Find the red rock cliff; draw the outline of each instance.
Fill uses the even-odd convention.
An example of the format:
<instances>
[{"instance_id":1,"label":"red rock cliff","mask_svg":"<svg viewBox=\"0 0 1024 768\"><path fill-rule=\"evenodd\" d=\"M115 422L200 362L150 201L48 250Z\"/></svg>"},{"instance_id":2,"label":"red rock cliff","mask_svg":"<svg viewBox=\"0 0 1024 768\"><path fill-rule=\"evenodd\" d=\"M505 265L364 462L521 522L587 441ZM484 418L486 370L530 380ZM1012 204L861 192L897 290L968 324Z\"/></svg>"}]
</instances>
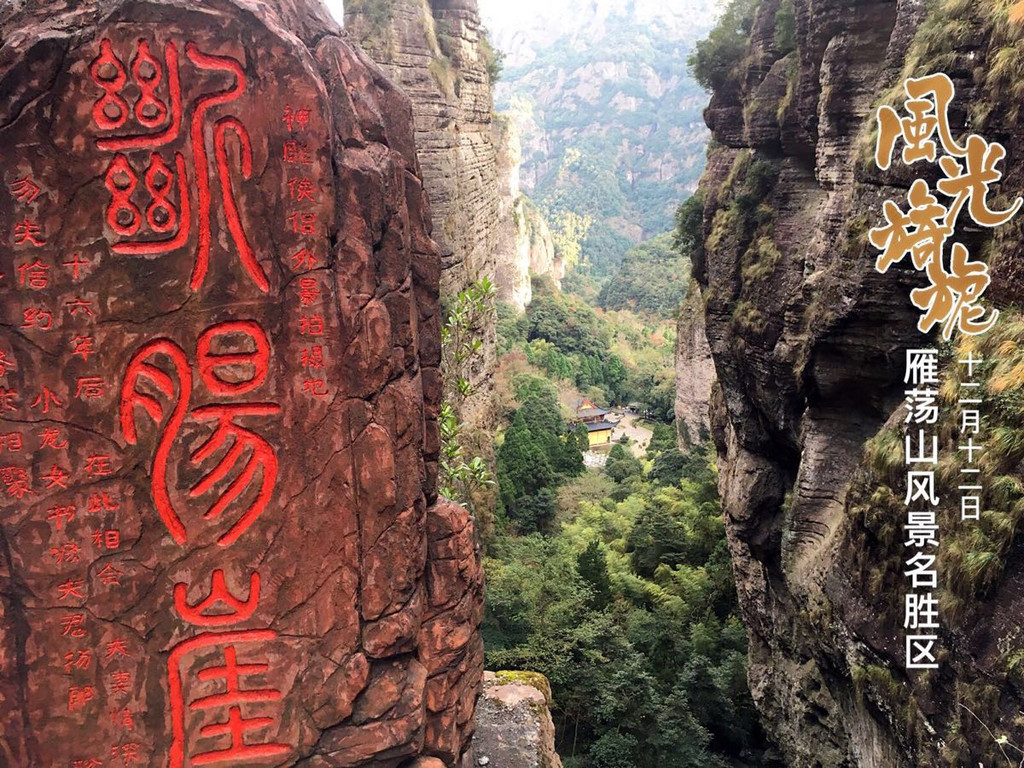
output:
<instances>
[{"instance_id":1,"label":"red rock cliff","mask_svg":"<svg viewBox=\"0 0 1024 768\"><path fill-rule=\"evenodd\" d=\"M455 766L465 757L482 670L482 579L471 522L463 509L436 496L440 263L416 156L410 102L342 33L317 1L178 0L54 2L34 0L0 10L0 410L0 764L16 766L197 765L256 766L396 766L422 754Z\"/></svg>"}]
</instances>

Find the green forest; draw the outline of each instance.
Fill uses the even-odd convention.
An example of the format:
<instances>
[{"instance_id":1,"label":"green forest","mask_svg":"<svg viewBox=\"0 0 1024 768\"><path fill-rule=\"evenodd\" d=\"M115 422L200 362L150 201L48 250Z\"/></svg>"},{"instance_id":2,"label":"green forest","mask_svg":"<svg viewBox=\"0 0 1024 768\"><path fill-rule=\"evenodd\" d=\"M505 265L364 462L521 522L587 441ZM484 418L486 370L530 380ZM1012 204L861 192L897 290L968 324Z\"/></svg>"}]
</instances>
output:
<instances>
[{"instance_id":1,"label":"green forest","mask_svg":"<svg viewBox=\"0 0 1024 768\"><path fill-rule=\"evenodd\" d=\"M484 632L487 668L512 675L540 673L550 681L557 748L566 768L731 768L779 765L762 732L746 680L746 631L741 624L717 483L714 446L705 443L681 450L674 422L676 314L686 294L693 260L700 260L701 201L685 195L700 172L702 151L687 151L675 178L655 185L634 177L625 156L608 149L654 122L664 130L645 132L648 151L672 152L669 127L695 120L704 92L688 74L669 99L652 101L637 78L644 66L686 66L682 49L651 32L625 28L614 52L625 75L592 107L546 109L543 96L513 104L568 140L553 164L538 155L526 160L538 167L537 201L552 223L556 248L571 269L559 289L549 277L533 275L533 299L524 312L495 300L489 285L476 286L458 297L446 329L449 347L463 350L462 362L473 353L472 330L484 327L493 312L499 355L495 380L497 425L486 470L455 448L449 468L463 467L462 501L469 501L477 515L488 587ZM585 425L574 422L576 406L585 400L634 419L645 442L619 435L595 462ZM585 54L566 48L548 50L529 68L504 73L514 83L527 83L542 71L585 72ZM727 34L724 43L699 47L694 68L702 80L736 44ZM610 105L621 90L645 106L626 115ZM749 30L745 5L726 18L736 37ZM621 221L640 221L644 236L627 236ZM449 419L448 445L458 443L457 421ZM694 113L679 113L679 103L693 95ZM466 394L463 380L450 389L456 398Z\"/></svg>"},{"instance_id":2,"label":"green forest","mask_svg":"<svg viewBox=\"0 0 1024 768\"><path fill-rule=\"evenodd\" d=\"M539 47L530 63L504 67L496 98L496 108L512 114L524 131L524 189L545 213L556 234L575 234L582 241L582 271L599 280L613 275L631 247L671 229L674 208L695 187L704 167L707 133L701 115L708 96L689 73L687 59L696 39L707 31L702 25L662 22L644 25L625 10L605 18L599 37L582 43L569 32L553 43Z\"/></svg>"},{"instance_id":3,"label":"green forest","mask_svg":"<svg viewBox=\"0 0 1024 768\"><path fill-rule=\"evenodd\" d=\"M488 606L484 630L489 668L535 670L547 676L552 686L558 749L566 766L583 768L686 767L765 765L764 742L747 688L745 632L739 620L713 465L704 446L683 455L675 446L674 429L658 424L645 459L636 458L622 445L613 446L604 470L585 470L572 433L558 434L544 416L557 402L549 383L529 376L518 383L524 399L505 438L527 431L536 442L554 447L557 459L542 467L546 485L538 496L552 500L542 520L534 518L534 509L508 508L505 524L487 545ZM504 490L545 460L521 463L523 452L503 450L498 462Z\"/></svg>"},{"instance_id":4,"label":"green forest","mask_svg":"<svg viewBox=\"0 0 1024 768\"><path fill-rule=\"evenodd\" d=\"M534 300L523 314L500 302L495 308L500 348L497 389L501 425L494 446L493 513L478 508L488 592L484 631L488 669L540 672L551 682L558 750L567 768L773 766L746 683L746 635L739 619L711 445L700 445L682 453L673 424L674 378L674 326L667 297L641 313L626 309L606 310L539 277L535 282ZM586 428L572 423L573 405L583 395L604 407L631 403L646 415L644 426L652 434L645 450L621 440L609 448L604 468L585 468ZM667 237L635 256L637 273L664 259L686 260ZM603 293L605 303L634 307L651 299L640 277L616 293ZM458 306L479 306L479 290Z\"/></svg>"}]
</instances>

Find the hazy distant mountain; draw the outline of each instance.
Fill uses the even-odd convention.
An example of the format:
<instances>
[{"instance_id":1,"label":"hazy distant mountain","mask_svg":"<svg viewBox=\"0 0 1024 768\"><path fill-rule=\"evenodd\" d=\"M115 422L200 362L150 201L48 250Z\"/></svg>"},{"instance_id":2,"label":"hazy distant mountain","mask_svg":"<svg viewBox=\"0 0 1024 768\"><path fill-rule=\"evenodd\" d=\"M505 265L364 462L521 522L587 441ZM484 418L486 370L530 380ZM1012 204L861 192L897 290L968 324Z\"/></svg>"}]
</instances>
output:
<instances>
[{"instance_id":1,"label":"hazy distant mountain","mask_svg":"<svg viewBox=\"0 0 1024 768\"><path fill-rule=\"evenodd\" d=\"M576 48L597 44L618 22L616 17L627 17L641 25L657 25L666 36L679 40L694 40L702 38L712 26L718 12L716 0L669 0L663 3L656 0L521 0L511 3L506 0L479 0L481 14L491 30L493 40L508 56L508 65L516 67L533 62L540 51L565 38Z\"/></svg>"},{"instance_id":2,"label":"hazy distant mountain","mask_svg":"<svg viewBox=\"0 0 1024 768\"><path fill-rule=\"evenodd\" d=\"M480 0L482 14L496 47L506 52L505 70L496 90L496 108L513 111L523 135L522 188L550 213L554 227L571 236L580 220L564 214L590 218L590 227L582 241L584 255L598 275L608 274L632 245L671 228L674 208L694 189L703 167L707 133L701 117L708 96L689 76L686 62L695 41L706 35L718 14L714 0L528 0L512 3L507 0Z\"/></svg>"}]
</instances>

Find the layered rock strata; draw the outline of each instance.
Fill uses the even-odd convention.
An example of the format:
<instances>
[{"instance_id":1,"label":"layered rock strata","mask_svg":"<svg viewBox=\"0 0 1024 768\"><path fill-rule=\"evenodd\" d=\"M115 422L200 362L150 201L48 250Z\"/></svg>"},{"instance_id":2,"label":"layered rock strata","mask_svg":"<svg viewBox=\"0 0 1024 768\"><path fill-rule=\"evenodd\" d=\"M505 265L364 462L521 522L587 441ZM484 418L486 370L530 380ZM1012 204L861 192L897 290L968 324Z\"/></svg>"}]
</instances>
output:
<instances>
[{"instance_id":1,"label":"layered rock strata","mask_svg":"<svg viewBox=\"0 0 1024 768\"><path fill-rule=\"evenodd\" d=\"M1020 744L1016 716L1024 696L1014 671L1020 587L1019 543L990 549L991 526L983 521L974 540L939 550L943 617L941 670L933 673L906 672L902 596L906 590L900 480L885 466L901 465L905 350L935 344L916 330L919 314L907 297L922 281L911 268L878 275L867 231L879 223L883 200L904 201L911 181L923 171L896 163L888 174L874 167L874 108L883 101L902 108L902 79L944 70L954 79L958 96L949 114L957 137L973 130L1010 148L1000 194L1010 199L1024 189L1020 113L1001 64L1021 59L1013 45L1020 35L995 3L836 2L764 0L758 8L748 49L729 80L714 95L704 117L715 136L703 182L705 255L694 266L704 296L704 322L720 385L712 401L712 429L720 457L720 484L739 596L750 640L750 684L767 726L792 766L992 765L1004 760L993 733ZM965 237L973 255L990 256L993 276L991 299L1004 310L1019 303L1020 231L1015 225L996 233L969 228ZM966 591L963 563L994 556L998 564ZM959 506L943 505L943 537L958 537ZM1012 448L1002 465L1006 482L1020 483ZM683 379L680 402L691 401ZM795 20L786 36L784 14ZM993 505L998 514L1013 500Z\"/></svg>"},{"instance_id":2,"label":"layered rock strata","mask_svg":"<svg viewBox=\"0 0 1024 768\"><path fill-rule=\"evenodd\" d=\"M410 98L414 114L417 150L434 222L433 235L442 252L441 296L450 298L485 276L493 281L496 271L495 251L499 219L499 193L492 131L493 103L486 50L476 0L447 0L429 3L425 0L394 0L385 4L370 0L345 3L345 28ZM496 336L493 324L479 330L484 343L469 378L477 393L463 403L461 417L470 427L483 427L492 420L491 396Z\"/></svg>"}]
</instances>

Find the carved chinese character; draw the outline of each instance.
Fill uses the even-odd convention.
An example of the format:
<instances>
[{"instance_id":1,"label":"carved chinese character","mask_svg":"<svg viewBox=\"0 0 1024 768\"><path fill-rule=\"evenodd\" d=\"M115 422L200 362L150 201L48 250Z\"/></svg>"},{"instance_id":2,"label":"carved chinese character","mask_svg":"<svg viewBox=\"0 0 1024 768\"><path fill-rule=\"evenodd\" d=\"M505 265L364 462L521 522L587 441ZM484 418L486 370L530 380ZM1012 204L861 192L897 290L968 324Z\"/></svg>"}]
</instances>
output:
<instances>
[{"instance_id":1,"label":"carved chinese character","mask_svg":"<svg viewBox=\"0 0 1024 768\"><path fill-rule=\"evenodd\" d=\"M17 365L12 356L0 349L0 378L6 377L9 370L13 370L17 368Z\"/></svg>"},{"instance_id":2,"label":"carved chinese character","mask_svg":"<svg viewBox=\"0 0 1024 768\"><path fill-rule=\"evenodd\" d=\"M28 219L25 219L15 224L13 238L15 245L31 245L37 247L41 247L46 245L46 241L42 236L42 229L37 223Z\"/></svg>"},{"instance_id":3,"label":"carved chinese character","mask_svg":"<svg viewBox=\"0 0 1024 768\"><path fill-rule=\"evenodd\" d=\"M21 432L0 433L0 452L7 452L14 453L22 451L24 446L23 436ZM0 411L4 410L1 406Z\"/></svg>"},{"instance_id":4,"label":"carved chinese character","mask_svg":"<svg viewBox=\"0 0 1024 768\"><path fill-rule=\"evenodd\" d=\"M283 117L283 121L287 126L290 132L294 131L296 126L301 130L305 130L308 126L311 115L311 110L307 108L301 108L294 110L290 104L286 105Z\"/></svg>"},{"instance_id":5,"label":"carved chinese character","mask_svg":"<svg viewBox=\"0 0 1024 768\"><path fill-rule=\"evenodd\" d=\"M326 381L322 379L305 379L302 384L302 388L304 393L312 396L325 397L329 395Z\"/></svg>"},{"instance_id":6,"label":"carved chinese character","mask_svg":"<svg viewBox=\"0 0 1024 768\"><path fill-rule=\"evenodd\" d=\"M301 351L301 358L302 366L309 369L322 369L326 366L322 346L314 346L309 348L303 348Z\"/></svg>"},{"instance_id":7,"label":"carved chinese character","mask_svg":"<svg viewBox=\"0 0 1024 768\"><path fill-rule=\"evenodd\" d=\"M85 614L69 614L61 617L62 636L76 638L80 638L85 637L87 633L85 629Z\"/></svg>"},{"instance_id":8,"label":"carved chinese character","mask_svg":"<svg viewBox=\"0 0 1024 768\"><path fill-rule=\"evenodd\" d=\"M73 316L79 313L91 317L95 315L92 309L93 302L84 300L77 297L74 299L68 300L65 304L69 314Z\"/></svg>"},{"instance_id":9,"label":"carved chinese character","mask_svg":"<svg viewBox=\"0 0 1024 768\"><path fill-rule=\"evenodd\" d=\"M66 674L72 674L73 670L87 670L91 668L93 656L91 651L87 650L78 650L65 653L64 669Z\"/></svg>"},{"instance_id":10,"label":"carved chinese character","mask_svg":"<svg viewBox=\"0 0 1024 768\"><path fill-rule=\"evenodd\" d=\"M265 402L209 405L194 409L190 415L199 422L213 422L215 428L207 440L192 452L190 461L199 466L219 455L213 467L188 493L194 499L210 494L240 465L236 478L221 492L203 516L208 520L216 520L254 485L259 489L232 527L218 539L221 545L228 546L245 532L266 508L276 483L278 467L276 455L270 443L251 429L238 422L243 419L262 419L280 413L280 405ZM167 466L171 449L187 416L192 389L192 371L186 353L172 341L162 339L144 345L129 362L121 392L121 426L128 444L137 443L136 409L141 406L158 426L170 415L160 434L152 471L152 488L155 506L172 536L180 544L188 539L181 513L174 506L167 483ZM197 345L197 363L203 383L212 394L233 397L249 393L266 382L270 361L270 346L265 333L255 322L233 321L213 326L201 335ZM218 346L230 344L232 339L253 349L245 352L216 352ZM169 407L140 386L144 381L171 402ZM252 373L234 381L227 373L244 367ZM158 365L160 358L169 360L173 369L170 375Z\"/></svg>"},{"instance_id":11,"label":"carved chinese character","mask_svg":"<svg viewBox=\"0 0 1024 768\"><path fill-rule=\"evenodd\" d=\"M49 273L51 268L37 259L30 262L23 262L17 266L17 271L20 285L29 287L34 290L41 290L46 288L49 284Z\"/></svg>"},{"instance_id":12,"label":"carved chinese character","mask_svg":"<svg viewBox=\"0 0 1024 768\"><path fill-rule=\"evenodd\" d=\"M125 641L118 639L116 639L106 644L106 651L104 661L110 661L116 658L130 658Z\"/></svg>"},{"instance_id":13,"label":"carved chinese character","mask_svg":"<svg viewBox=\"0 0 1024 768\"><path fill-rule=\"evenodd\" d=\"M91 336L84 336L80 335L72 338L71 343L74 348L72 354L76 356L80 356L84 361L88 360L89 356L95 353L95 338Z\"/></svg>"},{"instance_id":14,"label":"carved chinese character","mask_svg":"<svg viewBox=\"0 0 1024 768\"><path fill-rule=\"evenodd\" d=\"M121 694L129 694L131 689L132 676L131 672L125 671L113 671L110 676L110 689L112 693Z\"/></svg>"},{"instance_id":15,"label":"carved chinese character","mask_svg":"<svg viewBox=\"0 0 1024 768\"><path fill-rule=\"evenodd\" d=\"M134 714L129 708L110 710L110 718L115 727L124 730L131 731L135 729Z\"/></svg>"},{"instance_id":16,"label":"carved chinese character","mask_svg":"<svg viewBox=\"0 0 1024 768\"><path fill-rule=\"evenodd\" d=\"M283 160L286 164L295 165L310 165L313 161L312 153L308 147L294 140L286 140L283 146Z\"/></svg>"},{"instance_id":17,"label":"carved chinese character","mask_svg":"<svg viewBox=\"0 0 1024 768\"><path fill-rule=\"evenodd\" d=\"M323 336L325 329L323 317L318 315L312 316L300 316L300 335Z\"/></svg>"},{"instance_id":18,"label":"carved chinese character","mask_svg":"<svg viewBox=\"0 0 1024 768\"><path fill-rule=\"evenodd\" d=\"M53 316L51 311L41 308L32 307L23 310L23 322L21 327L26 329L37 328L41 330L49 330L52 326Z\"/></svg>"},{"instance_id":19,"label":"carved chinese character","mask_svg":"<svg viewBox=\"0 0 1024 768\"><path fill-rule=\"evenodd\" d=\"M47 520L55 522L55 529L59 532L65 528L67 523L75 519L77 510L76 505L58 505L47 510Z\"/></svg>"},{"instance_id":20,"label":"carved chinese character","mask_svg":"<svg viewBox=\"0 0 1024 768\"><path fill-rule=\"evenodd\" d=\"M133 134L101 136L96 143L100 150L115 153L105 177L110 197L106 219L111 230L123 239L112 246L115 253L130 256L168 255L189 243L192 222L193 194L198 221L198 246L190 282L193 291L203 286L208 271L213 243L212 221L214 217L211 177L215 175L230 237L245 272L262 291L269 291L269 282L248 240L236 200L228 144L229 135L233 136L238 146L238 168L244 181L252 178L252 148L249 133L241 121L231 115L220 117L213 127L213 163L206 138L210 110L237 101L247 89L246 71L233 57L205 53L194 43L186 44L186 59L198 72L230 77L232 84L228 89L199 95L194 99L189 133L194 171L191 175L184 155L178 151L166 159L158 150L182 136L184 106L181 84L181 65L177 45L171 41L164 46L164 63L152 50L148 40L138 40L131 77L109 39L101 41L100 52L89 69L95 83L104 92L94 105L93 120L102 133L122 129L132 116L143 130ZM148 167L133 168L126 151L149 149ZM142 92L132 111L125 99L130 78ZM144 213L133 200L139 186L144 186L149 203ZM160 96L166 74L167 97Z\"/></svg>"},{"instance_id":21,"label":"carved chinese character","mask_svg":"<svg viewBox=\"0 0 1024 768\"><path fill-rule=\"evenodd\" d=\"M81 268L86 266L90 267L93 265L88 261L82 260L80 254L76 253L70 261L64 261L63 265L70 268L72 273L72 278L74 282L78 282L80 278Z\"/></svg>"},{"instance_id":22,"label":"carved chinese character","mask_svg":"<svg viewBox=\"0 0 1024 768\"><path fill-rule=\"evenodd\" d=\"M76 598L85 599L85 595L81 592L84 588L84 581L76 579L69 579L57 587L58 600L65 600L71 598Z\"/></svg>"},{"instance_id":23,"label":"carved chinese character","mask_svg":"<svg viewBox=\"0 0 1024 768\"><path fill-rule=\"evenodd\" d=\"M68 489L67 483L70 477L69 473L57 465L53 465L47 474L43 475L41 479L46 481L45 489L59 488Z\"/></svg>"},{"instance_id":24,"label":"carved chinese character","mask_svg":"<svg viewBox=\"0 0 1024 768\"><path fill-rule=\"evenodd\" d=\"M106 393L106 384L102 378L98 377L78 377L77 382L76 397L83 399L89 399L102 398Z\"/></svg>"},{"instance_id":25,"label":"carved chinese character","mask_svg":"<svg viewBox=\"0 0 1024 768\"><path fill-rule=\"evenodd\" d=\"M68 711L73 712L84 709L87 704L95 698L95 689L91 686L83 686L81 687L72 687L69 689L68 704Z\"/></svg>"},{"instance_id":26,"label":"carved chinese character","mask_svg":"<svg viewBox=\"0 0 1024 768\"><path fill-rule=\"evenodd\" d=\"M108 455L103 455L96 454L87 456L85 470L90 477L99 477L109 475L113 473L113 469L111 465L112 457Z\"/></svg>"},{"instance_id":27,"label":"carved chinese character","mask_svg":"<svg viewBox=\"0 0 1024 768\"><path fill-rule=\"evenodd\" d=\"M124 743L111 748L111 758L120 760L121 764L125 766L137 765L142 763L141 746L139 743Z\"/></svg>"},{"instance_id":28,"label":"carved chinese character","mask_svg":"<svg viewBox=\"0 0 1024 768\"><path fill-rule=\"evenodd\" d=\"M61 407L66 404L54 393L45 385L30 406L33 409L41 409L42 414L48 414L52 406Z\"/></svg>"},{"instance_id":29,"label":"carved chinese character","mask_svg":"<svg viewBox=\"0 0 1024 768\"><path fill-rule=\"evenodd\" d=\"M311 306L319 300L321 295L319 284L315 278L300 278L298 288L300 303L303 306Z\"/></svg>"},{"instance_id":30,"label":"carved chinese character","mask_svg":"<svg viewBox=\"0 0 1024 768\"><path fill-rule=\"evenodd\" d=\"M0 388L0 413L11 411L17 411L17 402L19 398L18 392L15 390L4 388Z\"/></svg>"},{"instance_id":31,"label":"carved chinese character","mask_svg":"<svg viewBox=\"0 0 1024 768\"><path fill-rule=\"evenodd\" d=\"M290 257L293 272L298 271L314 269L319 265L319 260L314 253L307 248L302 248Z\"/></svg>"},{"instance_id":32,"label":"carved chinese character","mask_svg":"<svg viewBox=\"0 0 1024 768\"><path fill-rule=\"evenodd\" d=\"M116 511L120 508L120 504L105 491L92 494L89 498L87 508L87 513L94 513Z\"/></svg>"},{"instance_id":33,"label":"carved chinese character","mask_svg":"<svg viewBox=\"0 0 1024 768\"><path fill-rule=\"evenodd\" d=\"M298 202L306 201L315 202L316 187L312 180L306 177L290 179L288 183L290 196L291 200Z\"/></svg>"},{"instance_id":34,"label":"carved chinese character","mask_svg":"<svg viewBox=\"0 0 1024 768\"><path fill-rule=\"evenodd\" d=\"M0 480L6 488L9 496L22 500L24 496L33 494L30 478L26 469L15 466L5 466L0 468Z\"/></svg>"},{"instance_id":35,"label":"carved chinese character","mask_svg":"<svg viewBox=\"0 0 1024 768\"><path fill-rule=\"evenodd\" d=\"M54 547L50 549L50 555L57 564L68 563L77 563L81 562L81 558L78 544L73 542L65 543L58 547Z\"/></svg>"},{"instance_id":36,"label":"carved chinese character","mask_svg":"<svg viewBox=\"0 0 1024 768\"><path fill-rule=\"evenodd\" d=\"M57 450L61 450L67 448L68 444L67 440L61 439L61 434L59 430L55 428L44 428L40 434L41 443L39 448L51 448Z\"/></svg>"},{"instance_id":37,"label":"carved chinese character","mask_svg":"<svg viewBox=\"0 0 1024 768\"><path fill-rule=\"evenodd\" d=\"M121 586L121 577L123 577L125 573L109 562L96 574L104 586Z\"/></svg>"},{"instance_id":38,"label":"carved chinese character","mask_svg":"<svg viewBox=\"0 0 1024 768\"><path fill-rule=\"evenodd\" d=\"M245 686L246 678L269 672L269 664L262 662L239 662L239 647L264 643L277 637L273 630L231 630L220 632L207 632L182 642L172 650L168 664L172 716L175 738L171 751L171 768L180 768L186 764L201 765L225 762L245 763L266 758L282 758L292 751L288 745L270 742L253 744L254 736L246 736L274 724L270 717L246 717L242 706L252 703L272 703L284 698L277 688ZM254 614L259 598L259 574L251 573L248 596L243 600L229 591L224 572L214 571L210 594L194 606L187 602L188 585L178 584L175 588L175 605L185 620L205 627L234 625L246 621ZM223 665L205 667L198 672L198 679L223 681L224 690L186 702L182 669L190 657L211 648L217 648L223 656ZM231 737L226 744L211 744L193 749L185 743L185 722L187 714L219 711L224 711L225 720L201 728L198 741L224 736Z\"/></svg>"},{"instance_id":39,"label":"carved chinese character","mask_svg":"<svg viewBox=\"0 0 1024 768\"><path fill-rule=\"evenodd\" d=\"M112 550L118 549L120 545L120 531L116 530L108 530L104 531L95 531L93 534L93 542L96 547Z\"/></svg>"},{"instance_id":40,"label":"carved chinese character","mask_svg":"<svg viewBox=\"0 0 1024 768\"><path fill-rule=\"evenodd\" d=\"M295 213L287 216L287 221L290 226L291 231L296 234L307 235L314 235L317 231L316 221L318 216L314 213Z\"/></svg>"},{"instance_id":41,"label":"carved chinese character","mask_svg":"<svg viewBox=\"0 0 1024 768\"><path fill-rule=\"evenodd\" d=\"M11 193L16 200L26 205L32 204L43 190L29 177L22 177L14 181L10 187Z\"/></svg>"},{"instance_id":42,"label":"carved chinese character","mask_svg":"<svg viewBox=\"0 0 1024 768\"><path fill-rule=\"evenodd\" d=\"M250 576L248 597L243 600L234 596L227 586L225 572L217 568L212 574L210 591L206 598L194 605L190 605L187 600L188 585L184 583L176 583L174 591L174 603L176 609L183 619L195 625L204 627L225 626L241 623L249 619L254 613L257 607L260 593L260 575L254 571ZM214 609L214 613L207 612Z\"/></svg>"}]
</instances>

